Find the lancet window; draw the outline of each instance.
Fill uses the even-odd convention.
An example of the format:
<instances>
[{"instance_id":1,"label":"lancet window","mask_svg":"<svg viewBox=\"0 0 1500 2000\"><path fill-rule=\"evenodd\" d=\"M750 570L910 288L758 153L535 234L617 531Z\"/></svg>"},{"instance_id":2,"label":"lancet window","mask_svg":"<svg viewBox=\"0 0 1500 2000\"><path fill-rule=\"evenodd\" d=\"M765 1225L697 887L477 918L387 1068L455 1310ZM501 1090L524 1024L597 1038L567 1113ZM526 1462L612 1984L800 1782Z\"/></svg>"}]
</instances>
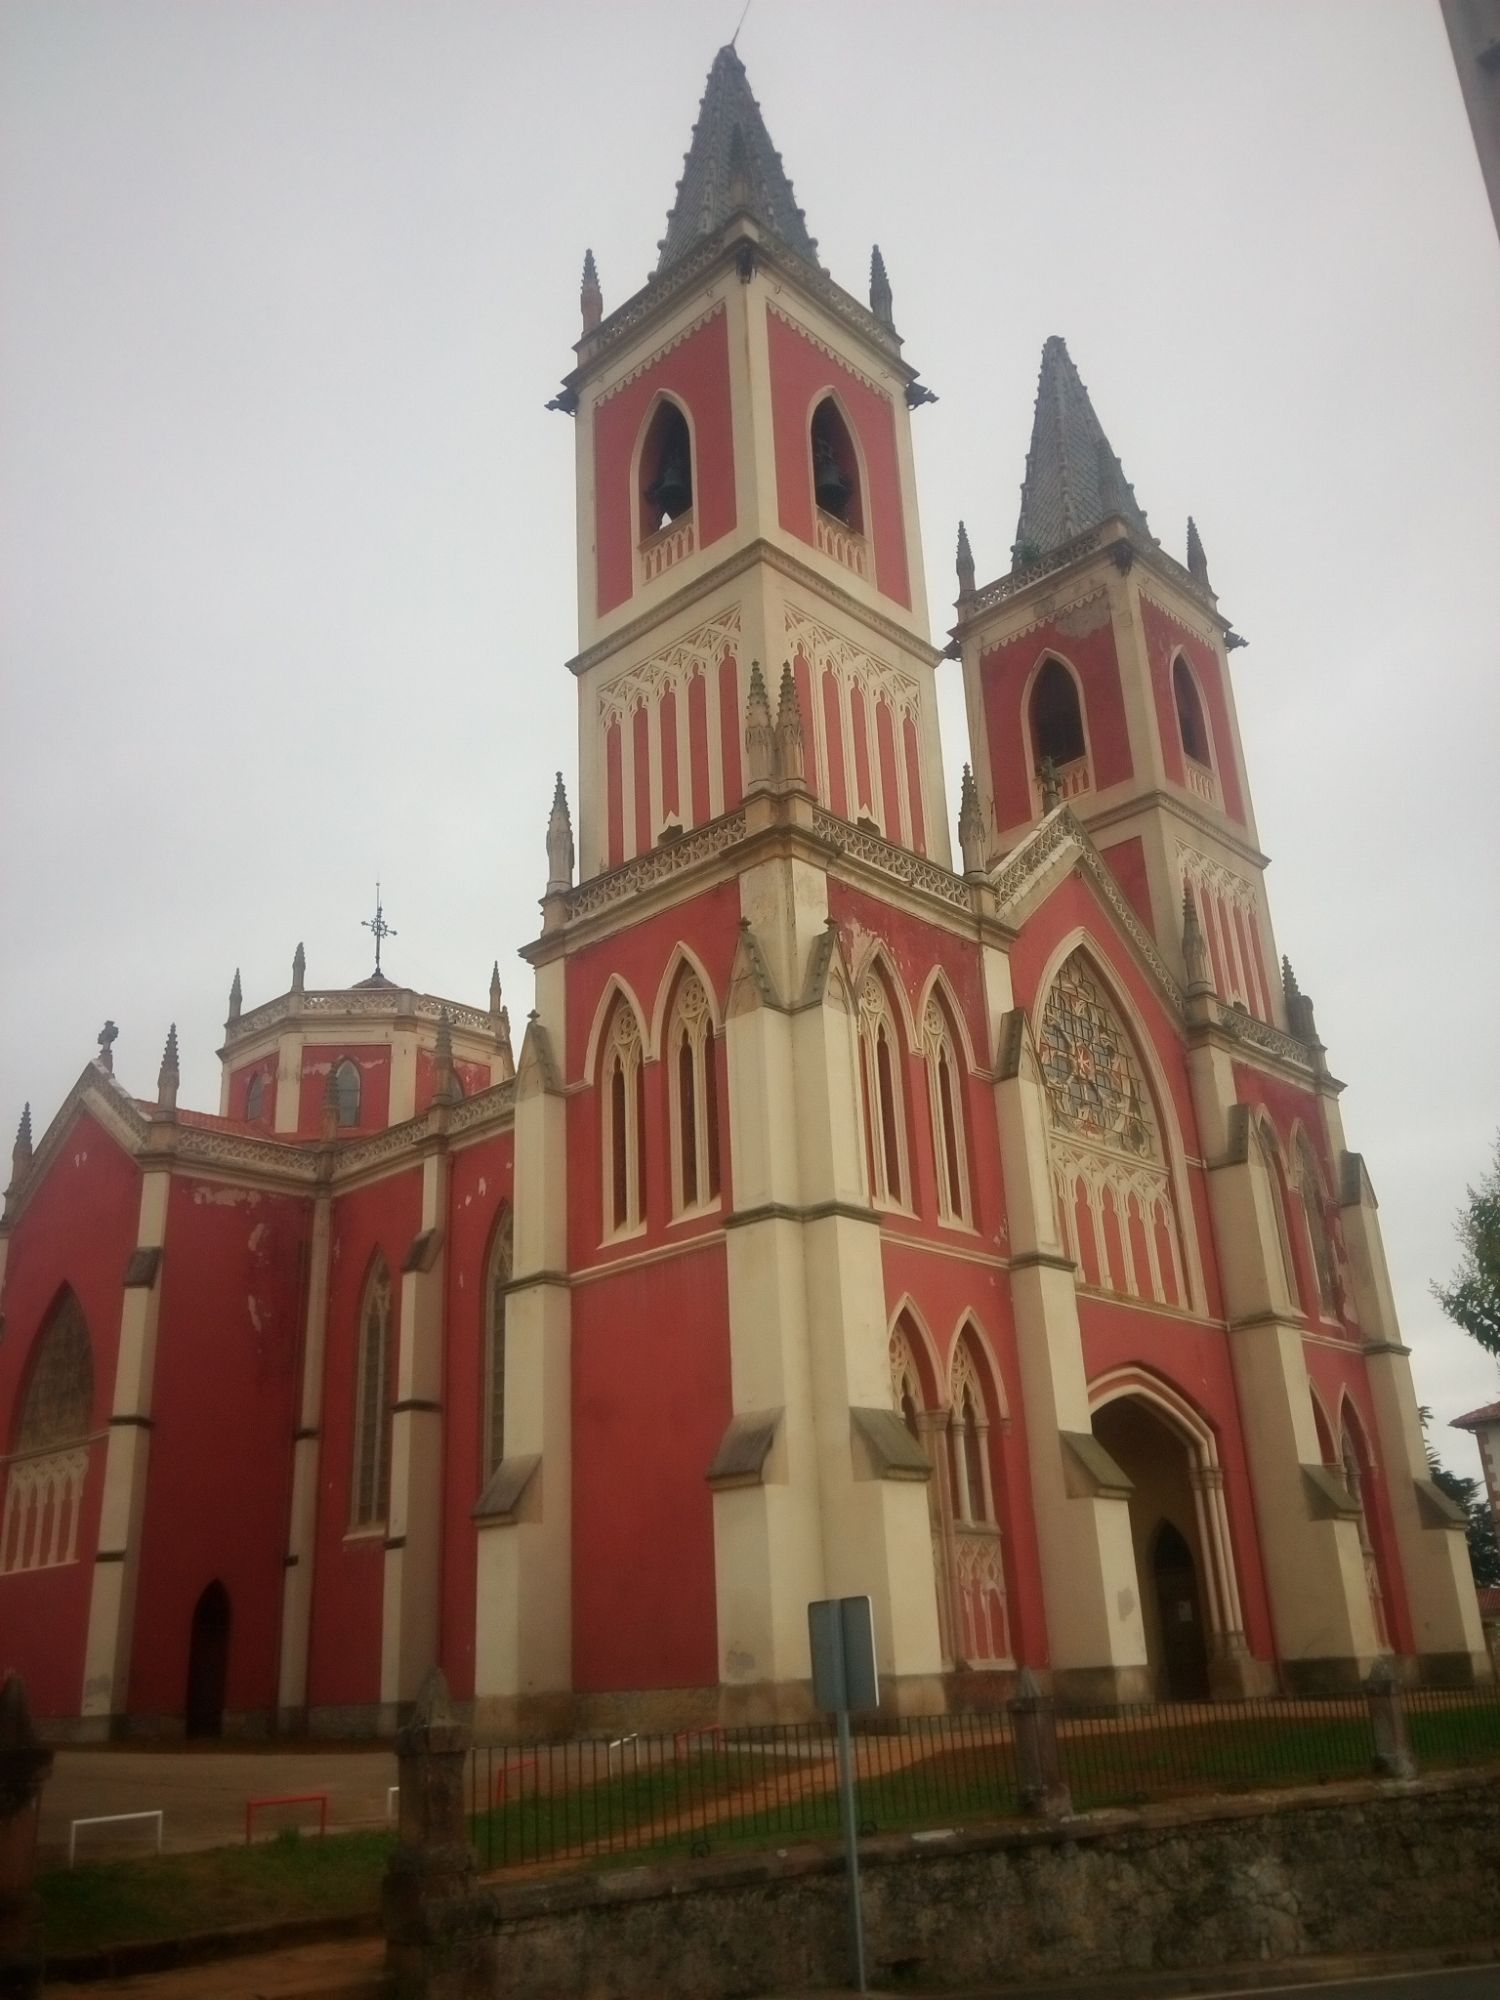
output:
<instances>
[{"instance_id":1,"label":"lancet window","mask_svg":"<svg viewBox=\"0 0 1500 2000\"><path fill-rule=\"evenodd\" d=\"M1389 1644L1381 1570L1367 1512L1367 1471L1363 1441L1346 1417L1340 1434L1340 1455L1346 1486L1358 1509L1357 1524L1372 1618L1378 1643L1385 1649Z\"/></svg>"},{"instance_id":2,"label":"lancet window","mask_svg":"<svg viewBox=\"0 0 1500 2000\"><path fill-rule=\"evenodd\" d=\"M1033 684L1029 706L1033 769L1039 774L1046 770L1063 798L1073 797L1090 788L1085 732L1078 686L1070 670L1054 657L1046 659Z\"/></svg>"},{"instance_id":3,"label":"lancet window","mask_svg":"<svg viewBox=\"0 0 1500 2000\"><path fill-rule=\"evenodd\" d=\"M1203 767L1212 767L1212 757L1201 697L1193 674L1184 659L1179 655L1173 665L1173 690L1182 746L1187 756Z\"/></svg>"},{"instance_id":4,"label":"lancet window","mask_svg":"<svg viewBox=\"0 0 1500 2000\"><path fill-rule=\"evenodd\" d=\"M674 401L663 398L652 417L642 449L640 461L641 497L641 536L644 540L688 513L693 505L693 477L691 435L684 413Z\"/></svg>"},{"instance_id":5,"label":"lancet window","mask_svg":"<svg viewBox=\"0 0 1500 2000\"><path fill-rule=\"evenodd\" d=\"M669 1087L674 1157L674 1211L681 1215L710 1205L719 1199L719 1122L713 1022L706 990L696 973L685 972L679 981L668 1030Z\"/></svg>"},{"instance_id":6,"label":"lancet window","mask_svg":"<svg viewBox=\"0 0 1500 2000\"><path fill-rule=\"evenodd\" d=\"M1068 958L1054 981L1041 1019L1040 1056L1051 1135L1055 1194L1061 1226L1085 1285L1177 1307L1187 1304L1176 1204L1157 1118L1130 1037L1082 951Z\"/></svg>"},{"instance_id":7,"label":"lancet window","mask_svg":"<svg viewBox=\"0 0 1500 2000\"><path fill-rule=\"evenodd\" d=\"M88 1463L88 1439L93 1413L94 1381L91 1343L81 1307L71 1292L63 1296L39 1338L20 1408L0 1525L0 1573L71 1563L77 1559L78 1530Z\"/></svg>"},{"instance_id":8,"label":"lancet window","mask_svg":"<svg viewBox=\"0 0 1500 2000\"><path fill-rule=\"evenodd\" d=\"M934 997L928 1004L923 1019L923 1049L926 1063L934 1144L939 1213L944 1222L967 1223L971 1220L970 1194L963 1114L963 1070L951 1024L941 1003Z\"/></svg>"},{"instance_id":9,"label":"lancet window","mask_svg":"<svg viewBox=\"0 0 1500 2000\"><path fill-rule=\"evenodd\" d=\"M508 1207L502 1210L494 1231L487 1273L485 1304L486 1313L482 1399L483 1423L482 1452L482 1476L486 1481L501 1463L505 1450L505 1395L506 1321L508 1290L513 1271L513 1213Z\"/></svg>"},{"instance_id":10,"label":"lancet window","mask_svg":"<svg viewBox=\"0 0 1500 2000\"><path fill-rule=\"evenodd\" d=\"M1297 1150L1297 1183L1303 1209L1322 1314L1336 1318L1338 1310L1338 1285L1334 1247L1329 1225L1321 1175L1305 1135L1299 1135Z\"/></svg>"},{"instance_id":11,"label":"lancet window","mask_svg":"<svg viewBox=\"0 0 1500 2000\"><path fill-rule=\"evenodd\" d=\"M890 996L879 973L871 969L861 987L858 1012L863 1103L871 1197L881 1206L907 1206L906 1146L901 1069L904 1056Z\"/></svg>"},{"instance_id":12,"label":"lancet window","mask_svg":"<svg viewBox=\"0 0 1500 2000\"><path fill-rule=\"evenodd\" d=\"M610 1233L625 1233L643 1226L645 1206L644 1051L639 1022L628 1001L618 996L611 1011L604 1040L603 1087L603 1156L605 1172L605 1215Z\"/></svg>"},{"instance_id":13,"label":"lancet window","mask_svg":"<svg viewBox=\"0 0 1500 2000\"><path fill-rule=\"evenodd\" d=\"M378 1259L364 1287L358 1328L353 1437L350 1528L365 1529L385 1523L388 1505L390 1462L390 1418L387 1388L391 1331L392 1286L384 1259Z\"/></svg>"},{"instance_id":14,"label":"lancet window","mask_svg":"<svg viewBox=\"0 0 1500 2000\"><path fill-rule=\"evenodd\" d=\"M333 1094L337 1124L341 1127L352 1127L358 1124L360 1116L362 1085L359 1067L348 1057L338 1063L333 1076Z\"/></svg>"},{"instance_id":15,"label":"lancet window","mask_svg":"<svg viewBox=\"0 0 1500 2000\"><path fill-rule=\"evenodd\" d=\"M1256 1150L1260 1171L1266 1190L1274 1233L1279 1273L1284 1303L1294 1308L1300 1303L1289 1234L1280 1152L1273 1137L1264 1123L1256 1127Z\"/></svg>"},{"instance_id":16,"label":"lancet window","mask_svg":"<svg viewBox=\"0 0 1500 2000\"><path fill-rule=\"evenodd\" d=\"M864 533L864 514L857 454L848 428L834 398L825 396L813 412L810 427L810 447L815 501L819 510L857 533Z\"/></svg>"}]
</instances>

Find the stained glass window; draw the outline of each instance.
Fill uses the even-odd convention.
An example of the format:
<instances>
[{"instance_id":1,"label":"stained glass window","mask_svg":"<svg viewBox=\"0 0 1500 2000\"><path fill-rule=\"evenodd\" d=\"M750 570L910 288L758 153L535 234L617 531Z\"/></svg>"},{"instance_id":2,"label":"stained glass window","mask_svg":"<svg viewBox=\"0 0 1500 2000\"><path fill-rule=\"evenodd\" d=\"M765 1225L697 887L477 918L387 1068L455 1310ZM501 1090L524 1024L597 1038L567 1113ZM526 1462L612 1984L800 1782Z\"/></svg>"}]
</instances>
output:
<instances>
[{"instance_id":1,"label":"stained glass window","mask_svg":"<svg viewBox=\"0 0 1500 2000\"><path fill-rule=\"evenodd\" d=\"M26 1453L81 1439L90 1431L93 1399L93 1373L90 1341L82 1310L71 1293L66 1294L42 1335L31 1370L20 1415L15 1450Z\"/></svg>"},{"instance_id":2,"label":"stained glass window","mask_svg":"<svg viewBox=\"0 0 1500 2000\"><path fill-rule=\"evenodd\" d=\"M1126 1033L1079 953L1073 953L1055 980L1043 1014L1040 1055L1052 1125L1084 1140L1139 1157L1156 1157L1157 1149L1148 1100Z\"/></svg>"}]
</instances>

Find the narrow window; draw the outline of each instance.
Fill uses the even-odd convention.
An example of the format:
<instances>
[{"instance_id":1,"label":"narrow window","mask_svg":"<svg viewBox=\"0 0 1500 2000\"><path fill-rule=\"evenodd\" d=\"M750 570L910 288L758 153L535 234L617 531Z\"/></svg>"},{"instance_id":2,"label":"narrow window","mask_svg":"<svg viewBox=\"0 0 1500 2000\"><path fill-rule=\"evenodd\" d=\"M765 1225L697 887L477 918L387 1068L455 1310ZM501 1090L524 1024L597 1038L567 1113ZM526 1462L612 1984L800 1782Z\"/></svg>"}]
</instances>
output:
<instances>
[{"instance_id":1,"label":"narrow window","mask_svg":"<svg viewBox=\"0 0 1500 2000\"><path fill-rule=\"evenodd\" d=\"M501 1214L495 1229L488 1274L483 1400L482 1480L487 1480L501 1462L505 1449L505 1380L507 1296L513 1269L513 1220L508 1207Z\"/></svg>"},{"instance_id":2,"label":"narrow window","mask_svg":"<svg viewBox=\"0 0 1500 2000\"><path fill-rule=\"evenodd\" d=\"M390 1455L390 1428L386 1389L391 1311L391 1284L384 1260L378 1260L366 1284L360 1315L356 1377L351 1512L351 1527L357 1529L379 1525L385 1520L388 1506Z\"/></svg>"},{"instance_id":3,"label":"narrow window","mask_svg":"<svg viewBox=\"0 0 1500 2000\"><path fill-rule=\"evenodd\" d=\"M1299 1137L1297 1150L1298 1190L1302 1203L1318 1288L1320 1308L1326 1317L1336 1317L1338 1310L1338 1286L1334 1251L1323 1194L1322 1180L1305 1135Z\"/></svg>"},{"instance_id":4,"label":"narrow window","mask_svg":"<svg viewBox=\"0 0 1500 2000\"><path fill-rule=\"evenodd\" d=\"M352 1060L345 1058L339 1062L334 1074L334 1094L337 1122L340 1127L352 1127L359 1123L361 1103L361 1079L359 1069Z\"/></svg>"},{"instance_id":5,"label":"narrow window","mask_svg":"<svg viewBox=\"0 0 1500 2000\"><path fill-rule=\"evenodd\" d=\"M1173 666L1173 686L1182 746L1188 757L1203 766L1211 768L1212 762L1201 700L1195 680L1184 659L1179 654Z\"/></svg>"},{"instance_id":6,"label":"narrow window","mask_svg":"<svg viewBox=\"0 0 1500 2000\"><path fill-rule=\"evenodd\" d=\"M1039 769L1049 761L1059 768L1084 759L1086 746L1078 687L1071 672L1058 659L1046 659L1033 685L1030 703L1030 718L1034 767Z\"/></svg>"},{"instance_id":7,"label":"narrow window","mask_svg":"<svg viewBox=\"0 0 1500 2000\"><path fill-rule=\"evenodd\" d=\"M881 1205L905 1206L905 1142L900 1075L901 1048L896 1036L891 1005L881 978L872 970L861 989L859 1016L862 1089L866 1125L867 1155L873 1199Z\"/></svg>"},{"instance_id":8,"label":"narrow window","mask_svg":"<svg viewBox=\"0 0 1500 2000\"><path fill-rule=\"evenodd\" d=\"M959 1079L962 1074L949 1021L941 1004L934 997L925 1013L923 1034L933 1132L939 1214L944 1221L966 1222L970 1219L966 1151L964 1143Z\"/></svg>"},{"instance_id":9,"label":"narrow window","mask_svg":"<svg viewBox=\"0 0 1500 2000\"><path fill-rule=\"evenodd\" d=\"M681 1215L714 1202L719 1194L717 1089L713 1024L707 993L697 974L684 969L678 980L668 1024L667 1045L672 1057L670 1067L674 1208Z\"/></svg>"},{"instance_id":10,"label":"narrow window","mask_svg":"<svg viewBox=\"0 0 1500 2000\"><path fill-rule=\"evenodd\" d=\"M976 1412L972 1391L964 1399L965 1454L968 1489L968 1518L975 1522L983 1522L989 1517L983 1472L982 1454L987 1442Z\"/></svg>"},{"instance_id":11,"label":"narrow window","mask_svg":"<svg viewBox=\"0 0 1500 2000\"><path fill-rule=\"evenodd\" d=\"M831 396L819 403L811 418L810 443L815 501L820 510L859 534L865 532L857 453L842 414Z\"/></svg>"},{"instance_id":12,"label":"narrow window","mask_svg":"<svg viewBox=\"0 0 1500 2000\"><path fill-rule=\"evenodd\" d=\"M616 1233L637 1228L644 1219L644 1072L642 1040L635 1014L624 998L618 998L610 1015L604 1042L604 1159L606 1163L605 1209L611 1231Z\"/></svg>"},{"instance_id":13,"label":"narrow window","mask_svg":"<svg viewBox=\"0 0 1500 2000\"><path fill-rule=\"evenodd\" d=\"M680 1151L680 1206L684 1208L695 1206L698 1200L697 1116L696 1072L694 1050L687 1034L683 1031L679 1040L678 1057L678 1124Z\"/></svg>"},{"instance_id":14,"label":"narrow window","mask_svg":"<svg viewBox=\"0 0 1500 2000\"><path fill-rule=\"evenodd\" d=\"M244 1114L247 1122L257 1122L264 1116L267 1096L267 1078L264 1070L257 1070L250 1078L246 1093Z\"/></svg>"},{"instance_id":15,"label":"narrow window","mask_svg":"<svg viewBox=\"0 0 1500 2000\"><path fill-rule=\"evenodd\" d=\"M683 411L671 400L662 400L652 418L642 450L640 462L641 494L641 538L645 540L692 509L693 497L691 438Z\"/></svg>"}]
</instances>

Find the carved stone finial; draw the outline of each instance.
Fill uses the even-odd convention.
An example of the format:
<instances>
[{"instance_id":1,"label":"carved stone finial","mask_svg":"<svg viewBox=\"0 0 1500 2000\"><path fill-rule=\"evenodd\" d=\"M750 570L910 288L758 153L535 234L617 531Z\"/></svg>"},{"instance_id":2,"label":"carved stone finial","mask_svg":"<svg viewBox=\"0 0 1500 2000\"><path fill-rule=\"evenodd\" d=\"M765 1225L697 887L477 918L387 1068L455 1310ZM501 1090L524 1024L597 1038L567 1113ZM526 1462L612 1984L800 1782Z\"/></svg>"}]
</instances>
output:
<instances>
[{"instance_id":1,"label":"carved stone finial","mask_svg":"<svg viewBox=\"0 0 1500 2000\"><path fill-rule=\"evenodd\" d=\"M548 870L546 895L565 894L572 886L575 853L570 814L561 772L558 770L546 836L546 847Z\"/></svg>"},{"instance_id":2,"label":"carved stone finial","mask_svg":"<svg viewBox=\"0 0 1500 2000\"><path fill-rule=\"evenodd\" d=\"M775 730L775 761L778 775L784 779L802 781L805 775L803 724L795 676L792 666L788 662L784 664L779 696L779 704Z\"/></svg>"},{"instance_id":3,"label":"carved stone finial","mask_svg":"<svg viewBox=\"0 0 1500 2000\"><path fill-rule=\"evenodd\" d=\"M301 994L305 991L306 969L306 957L303 944L299 941L293 956L291 991L295 994Z\"/></svg>"},{"instance_id":4,"label":"carved stone finial","mask_svg":"<svg viewBox=\"0 0 1500 2000\"><path fill-rule=\"evenodd\" d=\"M975 564L965 524L961 519L958 526L956 565L960 600L973 596L975 589Z\"/></svg>"},{"instance_id":5,"label":"carved stone finial","mask_svg":"<svg viewBox=\"0 0 1500 2000\"><path fill-rule=\"evenodd\" d=\"M12 1152L12 1185L19 1183L30 1167L33 1155L33 1144L29 1101L23 1108Z\"/></svg>"},{"instance_id":6,"label":"carved stone finial","mask_svg":"<svg viewBox=\"0 0 1500 2000\"><path fill-rule=\"evenodd\" d=\"M1195 899L1189 886L1183 891L1182 944L1187 987L1190 994L1214 991L1209 954L1199 918Z\"/></svg>"},{"instance_id":7,"label":"carved stone finial","mask_svg":"<svg viewBox=\"0 0 1500 2000\"><path fill-rule=\"evenodd\" d=\"M984 826L976 784L971 767L966 763L963 767L958 828L960 849L965 875L983 874L985 870L985 849Z\"/></svg>"},{"instance_id":8,"label":"carved stone finial","mask_svg":"<svg viewBox=\"0 0 1500 2000\"><path fill-rule=\"evenodd\" d=\"M169 1112L175 1111L180 1077L178 1043L175 1022L169 1027L158 1077L157 1107L160 1111Z\"/></svg>"},{"instance_id":9,"label":"carved stone finial","mask_svg":"<svg viewBox=\"0 0 1500 2000\"><path fill-rule=\"evenodd\" d=\"M1061 787L1056 764L1050 755L1043 758L1036 771L1041 783L1043 813L1051 813L1061 802Z\"/></svg>"},{"instance_id":10,"label":"carved stone finial","mask_svg":"<svg viewBox=\"0 0 1500 2000\"><path fill-rule=\"evenodd\" d=\"M1186 552L1188 569L1193 578L1205 587L1209 585L1208 569L1203 544L1193 517L1189 516L1187 523Z\"/></svg>"},{"instance_id":11,"label":"carved stone finial","mask_svg":"<svg viewBox=\"0 0 1500 2000\"><path fill-rule=\"evenodd\" d=\"M1300 989L1289 957L1284 955L1282 961L1283 988L1288 1014L1292 1013L1295 1003L1301 999Z\"/></svg>"},{"instance_id":12,"label":"carved stone finial","mask_svg":"<svg viewBox=\"0 0 1500 2000\"><path fill-rule=\"evenodd\" d=\"M503 997L497 959L493 965L489 993L489 1011L492 1016L497 1016L502 1009Z\"/></svg>"},{"instance_id":13,"label":"carved stone finial","mask_svg":"<svg viewBox=\"0 0 1500 2000\"><path fill-rule=\"evenodd\" d=\"M457 1101L461 1094L458 1088L454 1063L450 1015L446 1005L441 1005L434 1049L434 1080L433 1103L446 1104Z\"/></svg>"},{"instance_id":14,"label":"carved stone finial","mask_svg":"<svg viewBox=\"0 0 1500 2000\"><path fill-rule=\"evenodd\" d=\"M603 316L603 300L594 255L591 248L586 250L581 281L580 303L583 331L587 333L598 326Z\"/></svg>"},{"instance_id":15,"label":"carved stone finial","mask_svg":"<svg viewBox=\"0 0 1500 2000\"><path fill-rule=\"evenodd\" d=\"M119 1031L113 1020L107 1019L97 1038L100 1053L97 1059L99 1065L106 1073L113 1074L113 1044L118 1038Z\"/></svg>"},{"instance_id":16,"label":"carved stone finial","mask_svg":"<svg viewBox=\"0 0 1500 2000\"><path fill-rule=\"evenodd\" d=\"M763 782L775 776L775 742L769 700L763 676L758 661L752 661L746 704L745 739L748 778L751 784Z\"/></svg>"},{"instance_id":17,"label":"carved stone finial","mask_svg":"<svg viewBox=\"0 0 1500 2000\"><path fill-rule=\"evenodd\" d=\"M505 1080L515 1075L515 1067L509 1011L503 1004L498 1010L496 1030L496 1048L501 1060Z\"/></svg>"},{"instance_id":18,"label":"carved stone finial","mask_svg":"<svg viewBox=\"0 0 1500 2000\"><path fill-rule=\"evenodd\" d=\"M240 969L236 967L229 995L228 1012L228 1022L234 1022L240 1019L242 1011L242 991Z\"/></svg>"},{"instance_id":19,"label":"carved stone finial","mask_svg":"<svg viewBox=\"0 0 1500 2000\"><path fill-rule=\"evenodd\" d=\"M883 324L894 331L892 291L881 251L878 244L872 247L869 298L871 312Z\"/></svg>"}]
</instances>

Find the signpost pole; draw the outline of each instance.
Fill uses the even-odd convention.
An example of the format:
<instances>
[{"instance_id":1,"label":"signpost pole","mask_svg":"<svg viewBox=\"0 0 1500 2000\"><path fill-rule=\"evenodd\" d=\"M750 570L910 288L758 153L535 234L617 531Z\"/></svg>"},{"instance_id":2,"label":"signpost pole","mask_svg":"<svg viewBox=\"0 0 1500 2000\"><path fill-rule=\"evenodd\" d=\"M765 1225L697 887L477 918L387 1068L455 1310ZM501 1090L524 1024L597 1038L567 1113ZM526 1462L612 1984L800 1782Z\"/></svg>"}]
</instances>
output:
<instances>
[{"instance_id":1,"label":"signpost pole","mask_svg":"<svg viewBox=\"0 0 1500 2000\"><path fill-rule=\"evenodd\" d=\"M840 1706L837 1711L841 1804L850 1905L850 1916L857 1992L862 1995L867 1993L864 1936L859 1881L858 1850L853 1757L848 1707Z\"/></svg>"},{"instance_id":2,"label":"signpost pole","mask_svg":"<svg viewBox=\"0 0 1500 2000\"><path fill-rule=\"evenodd\" d=\"M809 1605L809 1636L815 1704L836 1716L841 1820L844 1838L856 1987L858 1994L867 1994L865 1948L859 1881L855 1767L849 1718L851 1707L869 1711L879 1705L879 1689L875 1658L872 1604L868 1595L818 1601Z\"/></svg>"}]
</instances>

